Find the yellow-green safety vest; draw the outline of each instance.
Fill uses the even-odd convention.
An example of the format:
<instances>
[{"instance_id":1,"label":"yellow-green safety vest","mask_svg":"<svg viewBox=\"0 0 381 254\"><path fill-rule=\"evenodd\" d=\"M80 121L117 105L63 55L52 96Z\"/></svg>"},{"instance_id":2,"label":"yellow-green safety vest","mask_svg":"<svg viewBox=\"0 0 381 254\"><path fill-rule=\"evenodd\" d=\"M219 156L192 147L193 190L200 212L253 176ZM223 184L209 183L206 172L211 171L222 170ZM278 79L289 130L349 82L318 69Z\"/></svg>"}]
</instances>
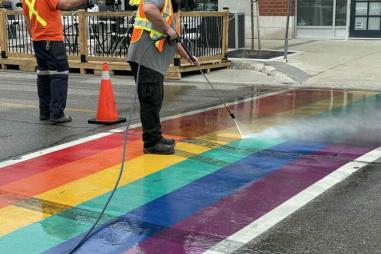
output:
<instances>
[{"instance_id":1,"label":"yellow-green safety vest","mask_svg":"<svg viewBox=\"0 0 381 254\"><path fill-rule=\"evenodd\" d=\"M144 0L130 0L130 3L140 1L134 24L134 28L133 33L131 39L131 43L135 43L138 42L142 35L144 30L150 32L150 36L152 40L155 40L164 34L161 30L153 25L146 17L143 8ZM171 0L165 0L163 7L161 10L161 14L164 19L169 26L172 24L174 17L173 9ZM165 39L161 39L155 43L157 50L161 53L164 49Z\"/></svg>"}]
</instances>

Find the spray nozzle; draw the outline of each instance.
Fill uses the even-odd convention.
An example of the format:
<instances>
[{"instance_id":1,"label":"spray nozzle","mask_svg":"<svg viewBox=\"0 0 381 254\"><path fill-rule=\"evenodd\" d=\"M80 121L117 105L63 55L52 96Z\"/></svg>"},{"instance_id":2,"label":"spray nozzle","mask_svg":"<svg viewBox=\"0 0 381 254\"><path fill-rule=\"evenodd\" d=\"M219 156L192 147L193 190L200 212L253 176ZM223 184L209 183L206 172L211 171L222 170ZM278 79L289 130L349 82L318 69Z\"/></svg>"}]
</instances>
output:
<instances>
[{"instance_id":1,"label":"spray nozzle","mask_svg":"<svg viewBox=\"0 0 381 254\"><path fill-rule=\"evenodd\" d=\"M236 119L235 115L229 110L228 109L229 114L232 119Z\"/></svg>"}]
</instances>

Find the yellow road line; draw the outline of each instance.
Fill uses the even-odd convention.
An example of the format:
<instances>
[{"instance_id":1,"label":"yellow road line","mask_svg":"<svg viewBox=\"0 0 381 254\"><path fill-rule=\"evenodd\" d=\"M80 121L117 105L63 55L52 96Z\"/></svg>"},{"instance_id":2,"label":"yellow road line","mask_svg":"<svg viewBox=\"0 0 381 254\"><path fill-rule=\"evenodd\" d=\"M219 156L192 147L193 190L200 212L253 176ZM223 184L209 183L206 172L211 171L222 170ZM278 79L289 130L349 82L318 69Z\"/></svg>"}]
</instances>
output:
<instances>
[{"instance_id":1,"label":"yellow road line","mask_svg":"<svg viewBox=\"0 0 381 254\"><path fill-rule=\"evenodd\" d=\"M20 109L38 109L39 107L40 106L31 104L13 103L6 103L2 102L4 103L0 103L0 106L11 108ZM66 107L65 111L72 112L79 112L92 113L96 113L96 111L92 110L77 108L69 108L71 107L67 108Z\"/></svg>"}]
</instances>

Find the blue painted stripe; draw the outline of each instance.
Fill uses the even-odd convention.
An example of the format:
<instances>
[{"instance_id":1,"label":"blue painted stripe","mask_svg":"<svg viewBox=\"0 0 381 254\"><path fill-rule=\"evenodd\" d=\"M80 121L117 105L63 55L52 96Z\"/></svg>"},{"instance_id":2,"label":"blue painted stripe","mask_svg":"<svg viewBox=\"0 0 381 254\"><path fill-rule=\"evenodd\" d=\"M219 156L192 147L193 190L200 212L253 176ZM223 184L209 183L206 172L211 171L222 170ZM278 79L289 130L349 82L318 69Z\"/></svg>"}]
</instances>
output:
<instances>
[{"instance_id":1,"label":"blue painted stripe","mask_svg":"<svg viewBox=\"0 0 381 254\"><path fill-rule=\"evenodd\" d=\"M326 146L321 144L290 142L275 146L270 150L253 155L225 167L215 172L157 199L152 201L141 207L137 208L113 221L100 227L97 232L77 253L120 253L164 229L169 227L241 189L248 184L261 178L293 161L298 159L302 156L315 152ZM81 235L65 242L45 252L46 254L61 253L73 247L80 239ZM128 202L128 196L125 201Z\"/></svg>"},{"instance_id":2,"label":"blue painted stripe","mask_svg":"<svg viewBox=\"0 0 381 254\"><path fill-rule=\"evenodd\" d=\"M258 136L233 142L227 145L210 150L200 155L195 156L186 160L163 169L155 173L133 182L119 188L100 223L102 225L127 213L149 202L167 194L194 181L221 169L221 164L228 165L248 156L283 143L286 140L278 139L270 139L262 135L256 135ZM106 193L70 209L65 210L54 215L22 228L0 238L0 253L25 254L41 253L63 242L87 231L95 220L94 214L97 215L104 205L110 193ZM219 164L208 163L203 160L197 160L200 156L204 159L219 159ZM28 242L23 240L28 238Z\"/></svg>"}]
</instances>

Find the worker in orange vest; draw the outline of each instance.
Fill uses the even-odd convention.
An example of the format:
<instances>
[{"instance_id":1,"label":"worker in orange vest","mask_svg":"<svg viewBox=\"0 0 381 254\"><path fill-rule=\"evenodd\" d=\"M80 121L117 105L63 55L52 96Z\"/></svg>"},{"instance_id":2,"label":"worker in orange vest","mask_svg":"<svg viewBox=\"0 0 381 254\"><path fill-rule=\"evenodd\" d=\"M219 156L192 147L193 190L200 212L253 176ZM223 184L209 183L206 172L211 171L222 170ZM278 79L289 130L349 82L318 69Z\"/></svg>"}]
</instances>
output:
<instances>
[{"instance_id":1,"label":"worker in orange vest","mask_svg":"<svg viewBox=\"0 0 381 254\"><path fill-rule=\"evenodd\" d=\"M53 123L60 123L69 122L72 120L70 116L65 115L64 111L66 106L68 83L68 79L69 67L64 42L63 27L60 10L71 10L82 5L87 3L87 0L22 0L22 5L26 23L33 42L33 46L38 67L37 70L37 83L40 113L39 120L44 121L49 120Z\"/></svg>"},{"instance_id":2,"label":"worker in orange vest","mask_svg":"<svg viewBox=\"0 0 381 254\"><path fill-rule=\"evenodd\" d=\"M160 120L160 112L163 102L164 89L163 86L164 77L170 64L173 60L176 52L191 63L197 65L199 64L198 59L188 55L180 43L176 43L175 40L178 36L176 29L176 21L175 14L179 8L179 1L173 0L134 0L129 3L138 2L139 6L136 14L132 36L127 59L133 72L136 81L138 80L137 88L140 105L140 115L143 131L144 153L153 154L174 154L175 141L162 136ZM168 35L168 39L163 39L154 43L152 42L164 35ZM139 65L141 70L137 78Z\"/></svg>"}]
</instances>

